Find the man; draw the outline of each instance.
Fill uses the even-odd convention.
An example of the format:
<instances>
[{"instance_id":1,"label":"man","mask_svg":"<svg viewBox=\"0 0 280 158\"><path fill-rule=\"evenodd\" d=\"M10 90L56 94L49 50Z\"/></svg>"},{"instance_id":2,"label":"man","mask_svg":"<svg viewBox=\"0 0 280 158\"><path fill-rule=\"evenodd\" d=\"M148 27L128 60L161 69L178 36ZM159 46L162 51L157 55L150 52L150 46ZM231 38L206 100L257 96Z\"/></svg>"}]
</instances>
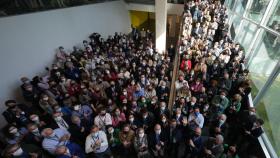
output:
<instances>
[{"instance_id":1,"label":"man","mask_svg":"<svg viewBox=\"0 0 280 158\"><path fill-rule=\"evenodd\" d=\"M25 143L30 144L36 145L37 147L41 147L42 142L43 138L41 134L41 129L39 129L37 125L35 123L31 123L27 125L27 128L29 132L25 137L24 140Z\"/></svg>"},{"instance_id":2,"label":"man","mask_svg":"<svg viewBox=\"0 0 280 158\"><path fill-rule=\"evenodd\" d=\"M70 144L68 145L64 145L57 147L57 148L55 152L57 156L55 157L60 158L83 158L85 157L84 152L81 147L75 144Z\"/></svg>"},{"instance_id":3,"label":"man","mask_svg":"<svg viewBox=\"0 0 280 158\"><path fill-rule=\"evenodd\" d=\"M203 148L203 140L201 136L201 128L197 127L194 130L194 132L190 138L190 139L187 140L187 145L186 152L189 157L193 158L197 158L198 156L201 152Z\"/></svg>"},{"instance_id":4,"label":"man","mask_svg":"<svg viewBox=\"0 0 280 158\"><path fill-rule=\"evenodd\" d=\"M12 145L8 145L3 153L3 157L21 158L36 158L43 157L43 155L41 155L41 150L35 146L29 145L22 146L19 144L14 144Z\"/></svg>"},{"instance_id":5,"label":"man","mask_svg":"<svg viewBox=\"0 0 280 158\"><path fill-rule=\"evenodd\" d=\"M134 131L129 128L131 127L127 124L125 124L122 129L123 130L119 133L119 137L121 144L122 151L121 149L122 154L121 155L130 157L131 155L132 157L133 151L133 143L135 135Z\"/></svg>"},{"instance_id":6,"label":"man","mask_svg":"<svg viewBox=\"0 0 280 158\"><path fill-rule=\"evenodd\" d=\"M214 158L218 158L222 155L224 150L223 143L224 139L223 136L218 134L215 138L209 138L204 147L204 151L203 155L206 157Z\"/></svg>"},{"instance_id":7,"label":"man","mask_svg":"<svg viewBox=\"0 0 280 158\"><path fill-rule=\"evenodd\" d=\"M154 128L154 132L150 134L148 141L150 147L152 152L152 155L156 157L163 157L165 153L166 148L168 141L168 136L162 131L161 130L161 126L158 124L156 124Z\"/></svg>"},{"instance_id":8,"label":"man","mask_svg":"<svg viewBox=\"0 0 280 158\"><path fill-rule=\"evenodd\" d=\"M72 143L69 141L70 137L70 133L67 131L63 129L58 128L54 130L50 128L46 128L42 131L42 135L44 138L42 144L43 149L44 149L50 153L51 154L55 154L55 150L58 146L63 145L67 145L68 143Z\"/></svg>"},{"instance_id":9,"label":"man","mask_svg":"<svg viewBox=\"0 0 280 158\"><path fill-rule=\"evenodd\" d=\"M189 115L188 121L190 125L191 128L194 129L198 127L203 128L204 122L204 117L200 112L199 106L198 108L197 105L194 109L194 112Z\"/></svg>"},{"instance_id":10,"label":"man","mask_svg":"<svg viewBox=\"0 0 280 158\"><path fill-rule=\"evenodd\" d=\"M85 121L80 119L78 116L72 115L71 120L72 121L69 125L69 129L68 130L71 134L71 136L72 140L80 145L84 145L84 142L88 133L89 133L89 126Z\"/></svg>"},{"instance_id":11,"label":"man","mask_svg":"<svg viewBox=\"0 0 280 158\"><path fill-rule=\"evenodd\" d=\"M105 108L101 108L99 114L95 117L94 122L95 125L99 127L99 129L103 130L104 131L106 130L106 126L111 125L112 125L112 118L110 114L108 113L106 113L106 109Z\"/></svg>"},{"instance_id":12,"label":"man","mask_svg":"<svg viewBox=\"0 0 280 158\"><path fill-rule=\"evenodd\" d=\"M61 112L56 112L53 114L53 118L54 120L52 126L54 128L59 128L63 129L67 131L69 127L69 125L71 122L69 117L63 116Z\"/></svg>"},{"instance_id":13,"label":"man","mask_svg":"<svg viewBox=\"0 0 280 158\"><path fill-rule=\"evenodd\" d=\"M80 73L81 73L79 69L75 67L74 66L72 62L70 61L69 61L65 63L66 67L65 72L65 76L69 79L74 80L76 81L80 79Z\"/></svg>"},{"instance_id":14,"label":"man","mask_svg":"<svg viewBox=\"0 0 280 158\"><path fill-rule=\"evenodd\" d=\"M107 137L104 131L99 130L99 127L95 125L94 124L91 130L91 133L87 136L85 144L85 152L94 156L97 158L109 158L111 154L109 148L108 149L108 144Z\"/></svg>"},{"instance_id":15,"label":"man","mask_svg":"<svg viewBox=\"0 0 280 158\"><path fill-rule=\"evenodd\" d=\"M227 136L228 124L226 123L227 117L225 114L220 114L222 115L219 115L217 119L213 121L212 125L211 125L209 130L210 136L214 136L213 137L217 134L220 134L224 136L224 137Z\"/></svg>"},{"instance_id":16,"label":"man","mask_svg":"<svg viewBox=\"0 0 280 158\"><path fill-rule=\"evenodd\" d=\"M219 114L224 113L224 110L228 107L229 103L229 101L227 97L226 98L226 93L225 91L221 91L220 94L221 95L218 95L214 96L211 102L213 106L213 110L215 114Z\"/></svg>"},{"instance_id":17,"label":"man","mask_svg":"<svg viewBox=\"0 0 280 158\"><path fill-rule=\"evenodd\" d=\"M176 90L178 90L185 86L189 87L188 82L185 80L183 75L180 75L178 79L175 83Z\"/></svg>"},{"instance_id":18,"label":"man","mask_svg":"<svg viewBox=\"0 0 280 158\"><path fill-rule=\"evenodd\" d=\"M169 137L168 150L170 156L176 158L178 158L179 147L182 140L182 133L179 127L178 125L177 127L177 123L175 119L172 119L170 123L169 129L166 131L169 133L167 133Z\"/></svg>"},{"instance_id":19,"label":"man","mask_svg":"<svg viewBox=\"0 0 280 158\"><path fill-rule=\"evenodd\" d=\"M29 115L28 113L28 109L25 105L21 104L17 104L15 100L7 100L5 103L5 104L7 108L2 114L8 123L12 124L16 124L18 126L26 126L29 122L29 118L28 120Z\"/></svg>"},{"instance_id":20,"label":"man","mask_svg":"<svg viewBox=\"0 0 280 158\"><path fill-rule=\"evenodd\" d=\"M155 114L155 118L159 121L160 121L160 117L163 113L167 118L170 118L170 112L166 105L166 102L162 102L164 101L160 102L160 105L157 109L156 107Z\"/></svg>"},{"instance_id":21,"label":"man","mask_svg":"<svg viewBox=\"0 0 280 158\"><path fill-rule=\"evenodd\" d=\"M226 72L225 71L224 76L219 82L219 87L222 89L226 90L228 93L231 89L232 85L232 79L229 78L229 74L230 73Z\"/></svg>"},{"instance_id":22,"label":"man","mask_svg":"<svg viewBox=\"0 0 280 158\"><path fill-rule=\"evenodd\" d=\"M141 114L139 114L143 117L140 119L140 126L143 127L147 132L150 128L151 127L155 124L154 123L155 119L152 113L150 112L145 108L144 108L142 109L141 110Z\"/></svg>"}]
</instances>

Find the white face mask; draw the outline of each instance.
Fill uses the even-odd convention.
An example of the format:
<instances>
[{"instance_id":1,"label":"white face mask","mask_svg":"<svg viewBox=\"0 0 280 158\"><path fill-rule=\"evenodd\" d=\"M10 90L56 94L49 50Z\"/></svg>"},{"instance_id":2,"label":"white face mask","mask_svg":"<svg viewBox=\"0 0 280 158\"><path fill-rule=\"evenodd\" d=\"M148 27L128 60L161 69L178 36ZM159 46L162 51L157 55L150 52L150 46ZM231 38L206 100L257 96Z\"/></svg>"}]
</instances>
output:
<instances>
[{"instance_id":1,"label":"white face mask","mask_svg":"<svg viewBox=\"0 0 280 158\"><path fill-rule=\"evenodd\" d=\"M36 116L31 119L31 120L38 124L39 122L40 124L40 121L38 116Z\"/></svg>"},{"instance_id":2,"label":"white face mask","mask_svg":"<svg viewBox=\"0 0 280 158\"><path fill-rule=\"evenodd\" d=\"M60 116L56 117L55 116L55 121L61 121L62 119L62 117Z\"/></svg>"},{"instance_id":3,"label":"white face mask","mask_svg":"<svg viewBox=\"0 0 280 158\"><path fill-rule=\"evenodd\" d=\"M107 132L110 134L114 133L114 129L113 128L112 130Z\"/></svg>"},{"instance_id":4,"label":"white face mask","mask_svg":"<svg viewBox=\"0 0 280 158\"><path fill-rule=\"evenodd\" d=\"M78 111L79 109L80 111L80 107L81 106L78 105L74 106L74 110Z\"/></svg>"},{"instance_id":5,"label":"white face mask","mask_svg":"<svg viewBox=\"0 0 280 158\"><path fill-rule=\"evenodd\" d=\"M18 129L16 128L15 128L11 130L10 131L11 134L15 134L18 133Z\"/></svg>"},{"instance_id":6,"label":"white face mask","mask_svg":"<svg viewBox=\"0 0 280 158\"><path fill-rule=\"evenodd\" d=\"M134 118L130 118L129 121L132 122L134 121Z\"/></svg>"},{"instance_id":7,"label":"white face mask","mask_svg":"<svg viewBox=\"0 0 280 158\"><path fill-rule=\"evenodd\" d=\"M156 130L156 134L160 134L161 132L161 130Z\"/></svg>"},{"instance_id":8,"label":"white face mask","mask_svg":"<svg viewBox=\"0 0 280 158\"><path fill-rule=\"evenodd\" d=\"M250 111L249 114L251 115L255 115L255 112Z\"/></svg>"},{"instance_id":9,"label":"white face mask","mask_svg":"<svg viewBox=\"0 0 280 158\"><path fill-rule=\"evenodd\" d=\"M144 137L144 133L139 133L139 137L142 138Z\"/></svg>"},{"instance_id":10,"label":"white face mask","mask_svg":"<svg viewBox=\"0 0 280 158\"><path fill-rule=\"evenodd\" d=\"M48 101L49 98L48 97L44 97L43 100L44 101Z\"/></svg>"},{"instance_id":11,"label":"white face mask","mask_svg":"<svg viewBox=\"0 0 280 158\"><path fill-rule=\"evenodd\" d=\"M11 154L14 156L19 156L23 154L23 152L22 148L18 148L14 153Z\"/></svg>"},{"instance_id":12,"label":"white face mask","mask_svg":"<svg viewBox=\"0 0 280 158\"><path fill-rule=\"evenodd\" d=\"M39 133L39 129L37 128L33 130L32 129L32 133L37 134Z\"/></svg>"}]
</instances>

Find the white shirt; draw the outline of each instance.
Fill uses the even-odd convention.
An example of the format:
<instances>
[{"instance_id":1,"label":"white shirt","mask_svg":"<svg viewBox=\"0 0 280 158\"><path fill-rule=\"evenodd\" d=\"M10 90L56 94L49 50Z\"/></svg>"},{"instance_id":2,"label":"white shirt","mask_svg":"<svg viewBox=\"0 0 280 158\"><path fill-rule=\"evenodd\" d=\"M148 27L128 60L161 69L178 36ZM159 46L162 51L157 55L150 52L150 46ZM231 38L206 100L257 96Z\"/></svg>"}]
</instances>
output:
<instances>
[{"instance_id":1,"label":"white shirt","mask_svg":"<svg viewBox=\"0 0 280 158\"><path fill-rule=\"evenodd\" d=\"M178 90L182 88L182 86L183 88L185 84L188 88L189 87L188 82L185 80L184 79L181 83L178 79L175 83L176 90Z\"/></svg>"},{"instance_id":2,"label":"white shirt","mask_svg":"<svg viewBox=\"0 0 280 158\"><path fill-rule=\"evenodd\" d=\"M67 134L71 134L67 131L63 129L58 128L52 131L55 133L55 136L50 138L46 138L46 136L43 140L42 145L43 149L47 150L49 153L54 154L57 146L64 145L65 145L70 141L66 140L68 141L60 141L61 137L62 137Z\"/></svg>"},{"instance_id":3,"label":"white shirt","mask_svg":"<svg viewBox=\"0 0 280 158\"><path fill-rule=\"evenodd\" d=\"M112 125L112 119L110 114L108 113L106 113L105 116L103 116L97 115L94 120L94 124L96 125L101 129L103 129L104 128L105 130L105 126L110 125Z\"/></svg>"},{"instance_id":4,"label":"white shirt","mask_svg":"<svg viewBox=\"0 0 280 158\"><path fill-rule=\"evenodd\" d=\"M101 131L98 131L97 136L93 136L93 134L89 134L86 139L85 148L85 152L88 153L94 152L95 153L101 153L107 150L108 146L107 136L106 136L105 132ZM94 150L93 147L93 146L98 139L101 142L100 147L99 147Z\"/></svg>"},{"instance_id":5,"label":"white shirt","mask_svg":"<svg viewBox=\"0 0 280 158\"><path fill-rule=\"evenodd\" d=\"M201 128L203 128L204 122L204 118L202 114L200 113L199 112L198 116L194 116L196 115L193 113L191 115L190 113L188 120L191 124L192 125L197 126ZM195 123L191 122L192 120L197 122L198 124L198 125Z\"/></svg>"}]
</instances>

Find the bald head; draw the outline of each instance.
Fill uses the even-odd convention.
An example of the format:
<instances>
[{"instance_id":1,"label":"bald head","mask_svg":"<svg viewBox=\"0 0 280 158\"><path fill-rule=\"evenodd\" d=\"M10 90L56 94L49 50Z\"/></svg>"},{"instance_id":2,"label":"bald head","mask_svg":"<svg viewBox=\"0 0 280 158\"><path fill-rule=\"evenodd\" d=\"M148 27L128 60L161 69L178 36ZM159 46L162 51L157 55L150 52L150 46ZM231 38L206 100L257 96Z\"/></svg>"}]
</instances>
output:
<instances>
[{"instance_id":1,"label":"bald head","mask_svg":"<svg viewBox=\"0 0 280 158\"><path fill-rule=\"evenodd\" d=\"M43 128L42 135L44 137L52 137L53 133L54 133L53 129L49 128L45 128L44 130Z\"/></svg>"},{"instance_id":2,"label":"bald head","mask_svg":"<svg viewBox=\"0 0 280 158\"><path fill-rule=\"evenodd\" d=\"M224 138L222 135L218 134L217 136L216 134L216 144L223 144Z\"/></svg>"}]
</instances>

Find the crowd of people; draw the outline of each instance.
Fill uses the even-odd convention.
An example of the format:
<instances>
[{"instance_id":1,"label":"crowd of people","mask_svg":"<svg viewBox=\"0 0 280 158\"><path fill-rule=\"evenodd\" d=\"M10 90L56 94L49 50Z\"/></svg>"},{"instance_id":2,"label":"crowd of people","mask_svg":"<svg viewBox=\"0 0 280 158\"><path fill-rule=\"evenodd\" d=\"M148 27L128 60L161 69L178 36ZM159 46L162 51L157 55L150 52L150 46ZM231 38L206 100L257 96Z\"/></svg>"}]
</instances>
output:
<instances>
[{"instance_id":1,"label":"crowd of people","mask_svg":"<svg viewBox=\"0 0 280 158\"><path fill-rule=\"evenodd\" d=\"M128 158L132 157L145 158L161 158L165 157L180 158L228 158L249 157L250 151L257 143L257 139L263 132L261 126L264 122L256 116L256 110L248 105L248 95L251 90L248 77L249 71L244 68L244 53L239 44L233 43L228 33L228 29L226 9L219 1L204 0L200 2L190 0L185 3L185 7L180 47L180 61L179 72L175 85L176 99L174 105L168 108L174 57L176 51L172 45L167 52L159 52L155 49L152 32L143 30L138 32L134 27L129 35L118 33L104 40L99 33L93 33L90 37L90 41L84 40L81 48L73 47L73 52L66 52L61 45L56 54L56 61L51 68L46 68L47 74L43 76L36 76L31 79L25 76L21 78L22 83L21 88L26 104L18 103L14 100L7 100L5 104L7 108L3 113L8 125L2 130L5 136L1 141L2 157L29 158L47 157L68 158L82 158L86 157L109 158L115 157Z\"/></svg>"}]
</instances>

